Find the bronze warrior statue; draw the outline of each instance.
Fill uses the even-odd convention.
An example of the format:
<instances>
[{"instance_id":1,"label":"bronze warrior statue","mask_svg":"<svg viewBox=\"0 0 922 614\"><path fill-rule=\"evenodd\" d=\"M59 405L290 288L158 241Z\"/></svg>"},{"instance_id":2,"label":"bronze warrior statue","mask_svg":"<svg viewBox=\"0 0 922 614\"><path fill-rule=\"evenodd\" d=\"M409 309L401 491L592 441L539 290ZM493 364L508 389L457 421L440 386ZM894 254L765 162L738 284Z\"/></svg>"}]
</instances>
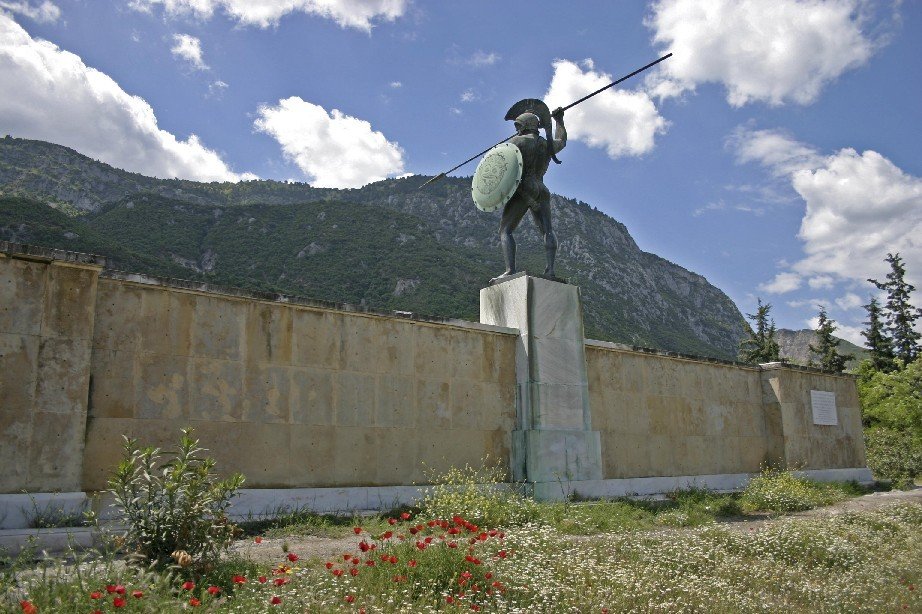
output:
<instances>
[{"instance_id":1,"label":"bronze warrior statue","mask_svg":"<svg viewBox=\"0 0 922 614\"><path fill-rule=\"evenodd\" d=\"M527 111L515 117L515 126L517 133L509 142L517 147L521 153L523 165L521 179L517 189L503 209L500 224L500 236L506 269L496 280L512 275L516 272L515 258L516 246L513 234L525 213L530 210L539 231L543 236L546 256L546 266L544 275L555 277L554 263L558 244L552 225L550 193L542 180L552 159L556 159L556 154L566 146L567 135L563 120L563 109L559 108L549 115L554 118L555 128L552 136L550 126L544 125L549 141L539 135L542 120L533 112Z\"/></svg>"}]
</instances>

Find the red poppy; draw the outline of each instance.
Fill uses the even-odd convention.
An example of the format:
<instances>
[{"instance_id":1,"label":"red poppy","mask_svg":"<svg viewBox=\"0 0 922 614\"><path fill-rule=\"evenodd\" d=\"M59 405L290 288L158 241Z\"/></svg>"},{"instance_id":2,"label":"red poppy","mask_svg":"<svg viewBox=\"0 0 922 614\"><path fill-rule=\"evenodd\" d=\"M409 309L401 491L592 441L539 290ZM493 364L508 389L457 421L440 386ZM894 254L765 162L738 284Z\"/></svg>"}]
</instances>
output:
<instances>
[{"instance_id":1,"label":"red poppy","mask_svg":"<svg viewBox=\"0 0 922 614\"><path fill-rule=\"evenodd\" d=\"M493 575L491 572L487 572L484 577L486 578L484 579L490 579L494 576Z\"/></svg>"},{"instance_id":2,"label":"red poppy","mask_svg":"<svg viewBox=\"0 0 922 614\"><path fill-rule=\"evenodd\" d=\"M20 601L20 606L22 610L26 614L35 614L38 612L38 608L31 602L27 600Z\"/></svg>"},{"instance_id":3,"label":"red poppy","mask_svg":"<svg viewBox=\"0 0 922 614\"><path fill-rule=\"evenodd\" d=\"M431 520L427 522L427 524L430 528L435 526L438 523L434 520Z\"/></svg>"},{"instance_id":4,"label":"red poppy","mask_svg":"<svg viewBox=\"0 0 922 614\"><path fill-rule=\"evenodd\" d=\"M415 535L420 530L415 527L411 527L409 530L410 534Z\"/></svg>"},{"instance_id":5,"label":"red poppy","mask_svg":"<svg viewBox=\"0 0 922 614\"><path fill-rule=\"evenodd\" d=\"M92 614L103 614L102 610L98 609L97 609L93 611Z\"/></svg>"},{"instance_id":6,"label":"red poppy","mask_svg":"<svg viewBox=\"0 0 922 614\"><path fill-rule=\"evenodd\" d=\"M396 519L392 518L388 518L388 523L393 526L394 525L398 522Z\"/></svg>"},{"instance_id":7,"label":"red poppy","mask_svg":"<svg viewBox=\"0 0 922 614\"><path fill-rule=\"evenodd\" d=\"M359 543L359 549L363 552L367 552L370 548L369 544L365 541L363 539L363 541Z\"/></svg>"},{"instance_id":8,"label":"red poppy","mask_svg":"<svg viewBox=\"0 0 922 614\"><path fill-rule=\"evenodd\" d=\"M185 581L181 586L182 590L190 591L194 589L195 588L195 584L194 583L190 581Z\"/></svg>"},{"instance_id":9,"label":"red poppy","mask_svg":"<svg viewBox=\"0 0 922 614\"><path fill-rule=\"evenodd\" d=\"M279 587L284 585L288 583L290 579L280 577L275 579L274 578L273 584L274 582L274 585Z\"/></svg>"},{"instance_id":10,"label":"red poppy","mask_svg":"<svg viewBox=\"0 0 922 614\"><path fill-rule=\"evenodd\" d=\"M281 604L282 600L279 596L273 596L270 600L270 604L272 605L276 605Z\"/></svg>"},{"instance_id":11,"label":"red poppy","mask_svg":"<svg viewBox=\"0 0 922 614\"><path fill-rule=\"evenodd\" d=\"M460 530L456 527L450 527L447 532L452 535L456 535L460 534Z\"/></svg>"},{"instance_id":12,"label":"red poppy","mask_svg":"<svg viewBox=\"0 0 922 614\"><path fill-rule=\"evenodd\" d=\"M426 544L430 544L431 543L433 539L431 536L427 536L424 540L424 541Z\"/></svg>"},{"instance_id":13,"label":"red poppy","mask_svg":"<svg viewBox=\"0 0 922 614\"><path fill-rule=\"evenodd\" d=\"M499 550L501 551L497 552L496 556L502 559L505 559L507 556L507 552L504 550Z\"/></svg>"},{"instance_id":14,"label":"red poppy","mask_svg":"<svg viewBox=\"0 0 922 614\"><path fill-rule=\"evenodd\" d=\"M393 532L391 531L387 531L383 534L382 538L386 540L386 539L390 539L393 535Z\"/></svg>"},{"instance_id":15,"label":"red poppy","mask_svg":"<svg viewBox=\"0 0 922 614\"><path fill-rule=\"evenodd\" d=\"M246 578L244 576L238 575L234 575L236 576L233 576L232 580L234 584L243 584L247 582Z\"/></svg>"},{"instance_id":16,"label":"red poppy","mask_svg":"<svg viewBox=\"0 0 922 614\"><path fill-rule=\"evenodd\" d=\"M142 591L138 590L134 590L131 594L134 598L138 599L142 598L144 594Z\"/></svg>"},{"instance_id":17,"label":"red poppy","mask_svg":"<svg viewBox=\"0 0 922 614\"><path fill-rule=\"evenodd\" d=\"M254 542L257 544L261 544L263 540L264 539L260 536L256 536L258 537L255 537Z\"/></svg>"},{"instance_id":18,"label":"red poppy","mask_svg":"<svg viewBox=\"0 0 922 614\"><path fill-rule=\"evenodd\" d=\"M213 596L218 595L221 591L221 589L216 586L212 585L207 588L207 592Z\"/></svg>"},{"instance_id":19,"label":"red poppy","mask_svg":"<svg viewBox=\"0 0 922 614\"><path fill-rule=\"evenodd\" d=\"M371 567L375 566L375 561L373 560L366 560L365 565Z\"/></svg>"},{"instance_id":20,"label":"red poppy","mask_svg":"<svg viewBox=\"0 0 922 614\"><path fill-rule=\"evenodd\" d=\"M452 541L447 544L449 548L457 548L457 543L453 541Z\"/></svg>"},{"instance_id":21,"label":"red poppy","mask_svg":"<svg viewBox=\"0 0 922 614\"><path fill-rule=\"evenodd\" d=\"M116 589L116 585L106 585L105 590L106 588L107 593L111 594L115 593Z\"/></svg>"},{"instance_id":22,"label":"red poppy","mask_svg":"<svg viewBox=\"0 0 922 614\"><path fill-rule=\"evenodd\" d=\"M266 576L259 576L258 578L258 582L263 584L267 582L268 580Z\"/></svg>"},{"instance_id":23,"label":"red poppy","mask_svg":"<svg viewBox=\"0 0 922 614\"><path fill-rule=\"evenodd\" d=\"M406 578L405 576L397 575L392 578L393 582L397 583L405 580Z\"/></svg>"},{"instance_id":24,"label":"red poppy","mask_svg":"<svg viewBox=\"0 0 922 614\"><path fill-rule=\"evenodd\" d=\"M471 604L470 609L473 611L480 611L481 607L475 604Z\"/></svg>"},{"instance_id":25,"label":"red poppy","mask_svg":"<svg viewBox=\"0 0 922 614\"><path fill-rule=\"evenodd\" d=\"M102 597L102 593L99 591L95 591L91 593L90 594L90 598L94 600L98 600Z\"/></svg>"},{"instance_id":26,"label":"red poppy","mask_svg":"<svg viewBox=\"0 0 922 614\"><path fill-rule=\"evenodd\" d=\"M334 569L332 572L334 576L338 577L342 575L344 573L342 569Z\"/></svg>"},{"instance_id":27,"label":"red poppy","mask_svg":"<svg viewBox=\"0 0 922 614\"><path fill-rule=\"evenodd\" d=\"M115 593L119 594L120 595L124 595L126 591L125 587L122 585L116 585L115 588Z\"/></svg>"},{"instance_id":28,"label":"red poppy","mask_svg":"<svg viewBox=\"0 0 922 614\"><path fill-rule=\"evenodd\" d=\"M352 576L356 576L360 573L359 572L358 568L354 567L350 569L350 573Z\"/></svg>"},{"instance_id":29,"label":"red poppy","mask_svg":"<svg viewBox=\"0 0 922 614\"><path fill-rule=\"evenodd\" d=\"M454 598L451 596L447 596L446 599L446 603L451 604L455 603L454 602Z\"/></svg>"},{"instance_id":30,"label":"red poppy","mask_svg":"<svg viewBox=\"0 0 922 614\"><path fill-rule=\"evenodd\" d=\"M326 562L325 565L327 569L331 569L332 568L334 564L331 562Z\"/></svg>"},{"instance_id":31,"label":"red poppy","mask_svg":"<svg viewBox=\"0 0 922 614\"><path fill-rule=\"evenodd\" d=\"M411 514L407 512L404 512L400 515L403 520L408 520L411 518Z\"/></svg>"},{"instance_id":32,"label":"red poppy","mask_svg":"<svg viewBox=\"0 0 922 614\"><path fill-rule=\"evenodd\" d=\"M499 532L495 529L491 529L488 533L490 537L496 537L496 536L498 533Z\"/></svg>"},{"instance_id":33,"label":"red poppy","mask_svg":"<svg viewBox=\"0 0 922 614\"><path fill-rule=\"evenodd\" d=\"M355 557L353 557L351 561L351 562L353 565L357 565L359 562L359 558Z\"/></svg>"},{"instance_id":34,"label":"red poppy","mask_svg":"<svg viewBox=\"0 0 922 614\"><path fill-rule=\"evenodd\" d=\"M346 595L345 597L345 601L348 603L352 603L355 601L355 597L352 595Z\"/></svg>"},{"instance_id":35,"label":"red poppy","mask_svg":"<svg viewBox=\"0 0 922 614\"><path fill-rule=\"evenodd\" d=\"M461 516L455 515L452 519L455 524L462 525L466 522Z\"/></svg>"},{"instance_id":36,"label":"red poppy","mask_svg":"<svg viewBox=\"0 0 922 614\"><path fill-rule=\"evenodd\" d=\"M389 558L389 562L392 564L396 564L398 561L397 557L393 555L392 554Z\"/></svg>"},{"instance_id":37,"label":"red poppy","mask_svg":"<svg viewBox=\"0 0 922 614\"><path fill-rule=\"evenodd\" d=\"M117 597L113 599L113 607L118 608L124 607L127 603L125 599L121 597Z\"/></svg>"},{"instance_id":38,"label":"red poppy","mask_svg":"<svg viewBox=\"0 0 922 614\"><path fill-rule=\"evenodd\" d=\"M354 527L353 530L356 535L361 534L362 530L362 528L360 527Z\"/></svg>"},{"instance_id":39,"label":"red poppy","mask_svg":"<svg viewBox=\"0 0 922 614\"><path fill-rule=\"evenodd\" d=\"M297 554L293 553L288 553L287 558L290 562L295 562L299 560L299 556Z\"/></svg>"},{"instance_id":40,"label":"red poppy","mask_svg":"<svg viewBox=\"0 0 922 614\"><path fill-rule=\"evenodd\" d=\"M417 565L417 561L413 560L411 560L408 562L408 566L411 567L416 567Z\"/></svg>"},{"instance_id":41,"label":"red poppy","mask_svg":"<svg viewBox=\"0 0 922 614\"><path fill-rule=\"evenodd\" d=\"M201 604L200 600L194 597L191 597L188 602L191 607L196 607L200 605Z\"/></svg>"}]
</instances>

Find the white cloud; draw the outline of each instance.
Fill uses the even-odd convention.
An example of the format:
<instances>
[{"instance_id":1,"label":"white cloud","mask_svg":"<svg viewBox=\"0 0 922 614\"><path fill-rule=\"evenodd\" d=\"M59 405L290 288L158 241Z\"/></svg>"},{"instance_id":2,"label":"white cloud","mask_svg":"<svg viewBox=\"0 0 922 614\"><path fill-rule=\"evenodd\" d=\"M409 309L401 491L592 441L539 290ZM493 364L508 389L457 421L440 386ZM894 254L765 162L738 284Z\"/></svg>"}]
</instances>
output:
<instances>
[{"instance_id":1,"label":"white cloud","mask_svg":"<svg viewBox=\"0 0 922 614\"><path fill-rule=\"evenodd\" d=\"M790 272L779 272L771 282L760 284L758 289L771 294L781 294L793 291L801 287L802 283L802 279L800 275Z\"/></svg>"},{"instance_id":2,"label":"white cloud","mask_svg":"<svg viewBox=\"0 0 922 614\"><path fill-rule=\"evenodd\" d=\"M828 275L819 275L821 276L812 277L808 280L808 284L811 289L829 289L833 287L834 283L834 278Z\"/></svg>"},{"instance_id":3,"label":"white cloud","mask_svg":"<svg viewBox=\"0 0 922 614\"><path fill-rule=\"evenodd\" d=\"M863 348L866 340L861 335L862 327L846 325L839 322L835 322L836 329L833 333L834 336L846 340ZM816 331L819 323L818 316L805 320L806 327Z\"/></svg>"},{"instance_id":4,"label":"white cloud","mask_svg":"<svg viewBox=\"0 0 922 614\"><path fill-rule=\"evenodd\" d=\"M224 92L230 85L221 80L216 80L208 85L208 96L215 98L221 98Z\"/></svg>"},{"instance_id":5,"label":"white cloud","mask_svg":"<svg viewBox=\"0 0 922 614\"><path fill-rule=\"evenodd\" d=\"M835 303L841 310L846 311L864 306L864 301L861 297L854 293L849 292L843 296L835 299Z\"/></svg>"},{"instance_id":6,"label":"white cloud","mask_svg":"<svg viewBox=\"0 0 922 614\"><path fill-rule=\"evenodd\" d=\"M393 81L388 85L392 88L397 89L402 87L402 82L398 81Z\"/></svg>"},{"instance_id":7,"label":"white cloud","mask_svg":"<svg viewBox=\"0 0 922 614\"><path fill-rule=\"evenodd\" d=\"M186 61L194 68L198 70L207 70L208 66L204 63L200 39L191 35L183 34L173 34L174 45L171 49L171 53L176 57Z\"/></svg>"},{"instance_id":8,"label":"white cloud","mask_svg":"<svg viewBox=\"0 0 922 614\"><path fill-rule=\"evenodd\" d=\"M870 150L861 153L846 147L831 155L825 156L781 133L762 130L750 132L742 131L737 134L738 145L741 159L759 162L776 174L785 176L806 205L798 236L803 243L805 257L791 266L792 272L817 279L816 286L831 284L831 279L864 281L868 277L881 278L888 270L883 260L888 252L899 252L905 260L909 277L919 278L922 273L922 183L920 178L907 174L878 152ZM772 147L754 147L750 141L777 144Z\"/></svg>"},{"instance_id":9,"label":"white cloud","mask_svg":"<svg viewBox=\"0 0 922 614\"><path fill-rule=\"evenodd\" d=\"M817 98L822 88L848 70L863 65L873 53L875 45L861 29L867 20L863 14L867 4L866 0L658 0L653 5L645 24L653 31L653 42L676 54L660 65L660 70L649 79L657 95L666 96L677 95L704 83L720 83L727 89L727 102L736 108L756 100L775 106L787 103L809 104Z\"/></svg>"},{"instance_id":10,"label":"white cloud","mask_svg":"<svg viewBox=\"0 0 922 614\"><path fill-rule=\"evenodd\" d=\"M257 130L270 135L278 141L285 156L299 167L314 187L332 187L339 188L356 187L404 173L403 151L397 143L388 141L381 132L373 131L369 122L346 115L335 109L328 113L324 108L297 97L283 99L275 106L261 105L254 125Z\"/></svg>"},{"instance_id":11,"label":"white cloud","mask_svg":"<svg viewBox=\"0 0 922 614\"><path fill-rule=\"evenodd\" d=\"M449 107L449 112L453 115L462 115L464 112L460 109L456 107Z\"/></svg>"},{"instance_id":12,"label":"white cloud","mask_svg":"<svg viewBox=\"0 0 922 614\"><path fill-rule=\"evenodd\" d=\"M463 92L460 98L461 102L467 103L472 102L478 99L478 95L471 87Z\"/></svg>"},{"instance_id":13,"label":"white cloud","mask_svg":"<svg viewBox=\"0 0 922 614\"><path fill-rule=\"evenodd\" d=\"M38 5L34 5L26 1L18 1L0 0L0 11L5 10L18 14L40 23L52 23L56 21L60 18L61 12L60 8L51 1L45 0Z\"/></svg>"},{"instance_id":14,"label":"white cloud","mask_svg":"<svg viewBox=\"0 0 922 614\"><path fill-rule=\"evenodd\" d=\"M659 114L651 98L645 92L610 89L567 111L565 118L569 138L581 141L592 147L603 148L611 158L644 154L653 149L655 135L665 131L668 122ZM576 63L565 60L558 60L553 63L554 73L550 86L544 97L551 109L568 104L614 80L610 75L587 68L583 69Z\"/></svg>"},{"instance_id":15,"label":"white cloud","mask_svg":"<svg viewBox=\"0 0 922 614\"><path fill-rule=\"evenodd\" d=\"M163 178L176 177L202 181L223 180L235 181L245 177L232 172L217 152L204 146L194 134L184 141L159 127L153 109L140 97L129 95L109 76L84 64L81 58L46 41L33 39L24 29L7 16L0 14L0 91L16 94L0 96L0 119L5 131L20 137L47 140L74 148L84 154L123 169Z\"/></svg>"},{"instance_id":16,"label":"white cloud","mask_svg":"<svg viewBox=\"0 0 922 614\"><path fill-rule=\"evenodd\" d=\"M501 59L500 55L494 52L485 52L481 50L478 50L466 61L473 66L490 66L496 64Z\"/></svg>"},{"instance_id":17,"label":"white cloud","mask_svg":"<svg viewBox=\"0 0 922 614\"><path fill-rule=\"evenodd\" d=\"M200 19L209 19L219 9L233 19L244 25L253 25L264 28L278 24L281 18L290 13L300 12L331 19L341 26L370 31L376 21L393 21L404 14L409 0L132 0L129 5L138 10L149 12L156 6L162 6L169 15L189 14Z\"/></svg>"}]
</instances>

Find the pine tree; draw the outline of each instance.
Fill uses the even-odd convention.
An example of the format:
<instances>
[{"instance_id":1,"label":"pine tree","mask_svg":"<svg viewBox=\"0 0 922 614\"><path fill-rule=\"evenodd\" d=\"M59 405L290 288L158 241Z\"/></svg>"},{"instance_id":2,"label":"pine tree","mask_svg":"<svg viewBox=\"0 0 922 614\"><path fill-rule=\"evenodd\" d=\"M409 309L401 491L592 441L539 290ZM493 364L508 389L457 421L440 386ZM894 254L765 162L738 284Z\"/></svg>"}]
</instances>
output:
<instances>
[{"instance_id":1,"label":"pine tree","mask_svg":"<svg viewBox=\"0 0 922 614\"><path fill-rule=\"evenodd\" d=\"M869 304L863 306L868 312L867 329L861 333L866 340L865 345L869 348L871 365L874 371L890 372L895 368L893 348L891 339L887 335L884 329L883 314L876 297L871 297Z\"/></svg>"},{"instance_id":2,"label":"pine tree","mask_svg":"<svg viewBox=\"0 0 922 614\"><path fill-rule=\"evenodd\" d=\"M739 356L742 361L750 363L762 363L778 361L780 356L780 346L774 339L776 330L774 321L769 319L771 304L762 304L759 297L756 314L746 314L747 318L755 324L755 330L749 327L749 338L741 342Z\"/></svg>"},{"instance_id":3,"label":"pine tree","mask_svg":"<svg viewBox=\"0 0 922 614\"><path fill-rule=\"evenodd\" d=\"M832 335L836 329L835 321L829 318L824 306L819 306L819 320L816 331L817 346L809 345L809 350L819 357L819 368L834 373L842 373L845 369L846 362L855 356L839 354L838 349L841 340Z\"/></svg>"},{"instance_id":4,"label":"pine tree","mask_svg":"<svg viewBox=\"0 0 922 614\"><path fill-rule=\"evenodd\" d=\"M914 324L917 319L922 316L922 309L913 308L910 302L910 294L915 290L914 286L905 281L905 268L900 254L888 254L885 260L891 265L891 272L886 275L887 281L882 282L872 279L867 280L879 289L887 292L887 299L885 309L888 330L892 342L893 354L905 364L912 362L919 354L920 350L919 341L922 335L914 330Z\"/></svg>"}]
</instances>

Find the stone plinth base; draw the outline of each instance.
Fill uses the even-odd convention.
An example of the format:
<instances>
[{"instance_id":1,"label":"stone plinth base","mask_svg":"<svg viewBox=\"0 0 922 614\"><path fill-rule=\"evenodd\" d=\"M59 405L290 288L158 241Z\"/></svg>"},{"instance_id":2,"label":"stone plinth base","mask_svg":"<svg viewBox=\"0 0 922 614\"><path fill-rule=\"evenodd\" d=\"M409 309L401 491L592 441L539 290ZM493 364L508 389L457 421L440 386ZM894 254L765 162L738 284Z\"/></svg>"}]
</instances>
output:
<instances>
[{"instance_id":1,"label":"stone plinth base","mask_svg":"<svg viewBox=\"0 0 922 614\"><path fill-rule=\"evenodd\" d=\"M515 481L547 482L598 480L602 478L600 433L596 431L568 430L520 430L512 432L512 451L513 477Z\"/></svg>"}]
</instances>

